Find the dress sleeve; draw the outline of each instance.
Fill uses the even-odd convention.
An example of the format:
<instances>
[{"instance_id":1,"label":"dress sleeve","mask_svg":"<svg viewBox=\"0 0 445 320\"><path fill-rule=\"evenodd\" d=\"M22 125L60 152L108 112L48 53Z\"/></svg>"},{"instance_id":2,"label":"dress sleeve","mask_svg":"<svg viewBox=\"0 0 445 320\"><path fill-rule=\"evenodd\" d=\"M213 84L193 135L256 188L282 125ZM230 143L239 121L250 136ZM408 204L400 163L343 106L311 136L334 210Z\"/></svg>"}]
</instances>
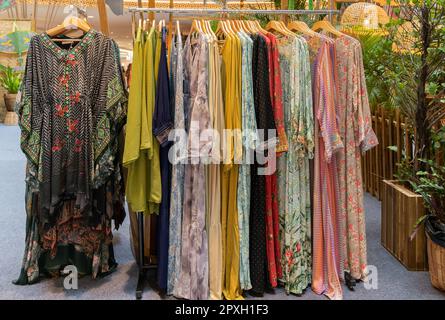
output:
<instances>
[{"instance_id":1,"label":"dress sleeve","mask_svg":"<svg viewBox=\"0 0 445 320\"><path fill-rule=\"evenodd\" d=\"M33 81L33 78L37 77L37 72L33 72L33 68L36 61L34 56L36 53L36 38L32 38L30 42L29 50L28 50L25 69L20 88L16 99L15 110L18 116L18 123L21 130L21 136L20 141L22 150L28 159L30 172L37 169L40 155L40 141L41 139L40 132L42 120L42 115L33 103L33 98L32 94L33 90L33 83L37 83L37 81Z\"/></svg>"},{"instance_id":2,"label":"dress sleeve","mask_svg":"<svg viewBox=\"0 0 445 320\"><path fill-rule=\"evenodd\" d=\"M159 70L157 80L156 91L157 89L156 95L155 110L153 116L153 132L162 147L168 144L168 136L170 131L173 127L173 121L170 101L169 80L168 76L166 44L164 39L165 35L163 33L163 40L161 46L161 52L159 64Z\"/></svg>"},{"instance_id":3,"label":"dress sleeve","mask_svg":"<svg viewBox=\"0 0 445 320\"><path fill-rule=\"evenodd\" d=\"M329 162L335 152L343 147L336 120L335 103L335 96L333 95L335 88L333 70L329 55L329 43L323 43L321 49L318 68L319 68L317 83L318 81L318 88L315 89L318 91L318 100L319 108L316 116L318 120L322 137L325 145L326 159Z\"/></svg>"},{"instance_id":4,"label":"dress sleeve","mask_svg":"<svg viewBox=\"0 0 445 320\"><path fill-rule=\"evenodd\" d=\"M356 119L358 126L358 143L363 154L364 153L369 150L378 145L378 140L376 135L372 127L372 122L365 77L361 46L357 42L355 52L355 69L357 73L357 82L358 88L357 93L358 97L357 98L358 104L356 112Z\"/></svg>"},{"instance_id":5,"label":"dress sleeve","mask_svg":"<svg viewBox=\"0 0 445 320\"><path fill-rule=\"evenodd\" d=\"M132 78L129 90L127 123L125 133L125 143L123 159L123 165L127 167L139 158L140 153L142 124L142 98L143 94L142 89L142 45L139 39L136 39L134 46L133 65L132 63L131 78Z\"/></svg>"},{"instance_id":6,"label":"dress sleeve","mask_svg":"<svg viewBox=\"0 0 445 320\"><path fill-rule=\"evenodd\" d=\"M207 160L211 155L213 143L213 135L209 134L212 127L210 119L210 114L208 102L208 71L207 67L208 59L208 44L205 38L201 38L200 41L198 64L198 78L197 93L191 110L190 123L189 147L190 157L193 159L199 159L207 161ZM200 137L198 142L193 141L194 137Z\"/></svg>"},{"instance_id":7,"label":"dress sleeve","mask_svg":"<svg viewBox=\"0 0 445 320\"><path fill-rule=\"evenodd\" d=\"M314 155L314 148L315 144L314 139L314 116L313 111L312 88L311 70L308 44L304 39L300 39L300 62L302 71L301 74L301 80L300 87L301 93L300 100L305 104L301 106L304 116L304 128L302 136L302 140L304 141L305 152L309 158L309 159L313 159Z\"/></svg>"}]
</instances>

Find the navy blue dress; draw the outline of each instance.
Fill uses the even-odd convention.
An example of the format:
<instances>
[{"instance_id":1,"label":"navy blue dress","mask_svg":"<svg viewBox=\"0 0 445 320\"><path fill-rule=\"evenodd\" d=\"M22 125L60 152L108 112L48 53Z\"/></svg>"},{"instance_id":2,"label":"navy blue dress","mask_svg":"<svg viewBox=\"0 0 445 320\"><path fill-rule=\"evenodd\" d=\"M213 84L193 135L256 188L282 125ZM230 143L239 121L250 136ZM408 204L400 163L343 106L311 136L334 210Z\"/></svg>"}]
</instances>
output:
<instances>
[{"instance_id":1,"label":"navy blue dress","mask_svg":"<svg viewBox=\"0 0 445 320\"><path fill-rule=\"evenodd\" d=\"M165 293L167 289L168 267L169 229L170 187L171 177L171 166L168 157L169 149L172 144L168 140L168 135L173 126L172 112L171 110L169 86L169 78L167 62L166 35L166 28L163 28L162 33L161 53L159 64L156 91L156 97L155 108L153 118L153 132L160 144L160 161L162 192L162 200L160 205L157 232L157 238L158 263L157 278L159 289Z\"/></svg>"}]
</instances>

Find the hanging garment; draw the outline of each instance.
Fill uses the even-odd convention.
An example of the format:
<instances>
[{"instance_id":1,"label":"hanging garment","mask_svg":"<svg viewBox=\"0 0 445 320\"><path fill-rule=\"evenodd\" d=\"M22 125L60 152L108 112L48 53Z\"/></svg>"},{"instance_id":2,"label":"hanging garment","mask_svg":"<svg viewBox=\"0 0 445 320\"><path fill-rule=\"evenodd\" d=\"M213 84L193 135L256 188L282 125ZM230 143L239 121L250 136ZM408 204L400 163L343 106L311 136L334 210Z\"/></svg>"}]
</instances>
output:
<instances>
[{"instance_id":1,"label":"hanging garment","mask_svg":"<svg viewBox=\"0 0 445 320\"><path fill-rule=\"evenodd\" d=\"M278 278L282 276L282 271L280 262L281 258L279 236L279 220L278 205L277 174L275 170L272 174L266 176L266 230L268 266L269 282L272 287L276 287ZM268 33L267 37L269 41L268 50L269 74L269 82L272 108L276 129L277 127L278 144L276 148L276 156L278 157L288 150L288 142L285 130L282 99L282 92L281 73L279 61L279 55L276 38L272 33Z\"/></svg>"},{"instance_id":2,"label":"hanging garment","mask_svg":"<svg viewBox=\"0 0 445 320\"><path fill-rule=\"evenodd\" d=\"M188 75L190 80L189 84L190 104L188 129L189 133L188 143L190 164L186 164L185 171L183 217L181 250L181 270L178 284L174 294L179 297L190 299L208 299L209 295L208 270L208 243L205 225L206 214L205 201L205 169L202 159L210 156L212 141L202 139L197 143L191 141L201 136L202 131L211 129L208 102L207 66L208 62L208 44L204 35L200 34L196 36L192 34L187 39L184 52L184 63L189 65Z\"/></svg>"},{"instance_id":3,"label":"hanging garment","mask_svg":"<svg viewBox=\"0 0 445 320\"><path fill-rule=\"evenodd\" d=\"M365 216L363 200L363 189L361 165L361 154L374 147L379 143L372 127L372 123L364 74L361 44L355 39L346 35L335 39L336 61L336 81L338 89L338 100L336 112L338 121L340 135L345 147L341 152L336 153L337 165L339 180L339 195L338 202L340 226L341 252L345 271L350 273L353 278L363 280L365 279L367 266Z\"/></svg>"},{"instance_id":4,"label":"hanging garment","mask_svg":"<svg viewBox=\"0 0 445 320\"><path fill-rule=\"evenodd\" d=\"M153 117L153 133L156 137L160 145L160 161L162 188L162 200L160 206L157 230L158 240L158 266L157 270L158 276L158 286L163 292L167 291L168 266L169 236L169 221L170 201L171 179L171 166L169 160L169 151L171 144L169 140L169 133L173 126L173 122L170 102L169 81L167 62L167 51L166 44L167 30L163 27L160 37L160 56L157 82L155 111Z\"/></svg>"},{"instance_id":5,"label":"hanging garment","mask_svg":"<svg viewBox=\"0 0 445 320\"><path fill-rule=\"evenodd\" d=\"M173 294L179 279L181 256L182 213L183 212L184 184L185 165L181 162L179 150L173 149L174 161L172 165L171 197L169 227L169 247L168 270L168 275L167 294ZM171 82L173 86L174 98L171 103L174 108L174 127L178 132L178 136L175 135L175 143L180 142L176 139L181 139L180 132L184 132L185 128L184 102L183 89L183 51L181 35L179 31L175 36L172 46L171 53L172 58L171 67ZM172 148L176 148L174 144Z\"/></svg>"},{"instance_id":6,"label":"hanging garment","mask_svg":"<svg viewBox=\"0 0 445 320\"><path fill-rule=\"evenodd\" d=\"M241 112L243 133L242 137L243 149L243 161L239 168L237 200L240 245L240 285L242 290L249 290L252 288L250 280L249 251L249 225L250 203L250 165L253 151L255 150L255 144L258 138L256 132L257 128L256 124L253 94L252 63L253 40L243 31L238 33L242 43L242 108Z\"/></svg>"},{"instance_id":7,"label":"hanging garment","mask_svg":"<svg viewBox=\"0 0 445 320\"><path fill-rule=\"evenodd\" d=\"M241 118L241 46L240 39L234 35L229 35L225 41L222 52L223 69L224 77L223 87L225 108L225 123L226 129L230 130L229 135L224 141L226 154L223 170L222 179L222 226L223 248L223 293L225 298L229 300L242 299L242 295L239 280L240 249L238 219L237 196L239 165L242 157Z\"/></svg>"},{"instance_id":8,"label":"hanging garment","mask_svg":"<svg viewBox=\"0 0 445 320\"><path fill-rule=\"evenodd\" d=\"M315 131L315 147L313 206L313 264L312 287L315 293L324 294L331 299L342 299L342 290L340 280L342 276L342 267L340 261L339 229L339 219L337 202L338 194L337 170L335 154L344 147L338 130L336 116L336 89L333 64L335 57L333 47L333 41L321 35L320 39L312 37L307 40L310 47L313 63L313 92L314 114L316 120Z\"/></svg>"},{"instance_id":9,"label":"hanging garment","mask_svg":"<svg viewBox=\"0 0 445 320\"><path fill-rule=\"evenodd\" d=\"M275 125L273 115L269 89L269 72L267 44L267 38L261 35L253 35L252 38L254 42L252 71L254 82L254 100L256 121L258 130L264 130L260 136L255 155L255 161L251 168L251 201L249 221L249 260L252 289L250 291L251 295L262 296L268 283L268 267L266 251L266 182L265 175L258 173L264 166L258 157L260 151L265 157L267 154L267 147L272 146L276 144L276 138L269 135L268 130L275 130Z\"/></svg>"},{"instance_id":10,"label":"hanging garment","mask_svg":"<svg viewBox=\"0 0 445 320\"><path fill-rule=\"evenodd\" d=\"M280 225L281 262L283 274L280 279L284 284L287 293L302 294L311 281L311 220L309 159L313 158L314 146L314 126L310 67L309 54L306 41L300 37L285 36L278 38L278 47L280 55L281 74L283 86L283 100L285 124L289 141L289 147L288 152L279 158L277 166L279 197Z\"/></svg>"},{"instance_id":11,"label":"hanging garment","mask_svg":"<svg viewBox=\"0 0 445 320\"><path fill-rule=\"evenodd\" d=\"M126 196L128 204L133 212L154 213L159 212L159 205L161 201L162 192L161 187L161 179L159 157L159 144L154 136L152 132L152 123L155 101L155 72L154 68L156 40L154 28L145 36L140 29L135 41L134 50L134 59L132 69L132 81L133 85L130 88L129 98L128 117L125 141L125 146L123 160L123 164L128 170L126 185Z\"/></svg>"},{"instance_id":12,"label":"hanging garment","mask_svg":"<svg viewBox=\"0 0 445 320\"><path fill-rule=\"evenodd\" d=\"M213 138L211 162L207 167L207 186L206 190L207 194L207 224L209 256L209 281L210 299L215 300L222 300L222 244L221 221L221 179L222 145L220 139L223 135L224 125L224 110L221 81L221 59L217 41L213 39L209 41L209 110L211 126L218 133L218 137Z\"/></svg>"},{"instance_id":13,"label":"hanging garment","mask_svg":"<svg viewBox=\"0 0 445 320\"><path fill-rule=\"evenodd\" d=\"M91 29L74 47L66 48L57 44L46 34L36 35L31 40L22 84L18 95L16 108L21 130L21 148L27 158L26 189L26 206L27 218L26 245L21 274L15 284L25 284L37 282L42 274L57 275L62 267L72 263L78 268L79 274L92 274L93 278L100 274L106 274L116 267L112 244L111 222L113 218L117 227L121 224L124 217L122 180L119 159L119 135L125 121L127 100L120 65L118 47L113 40Z\"/></svg>"}]
</instances>

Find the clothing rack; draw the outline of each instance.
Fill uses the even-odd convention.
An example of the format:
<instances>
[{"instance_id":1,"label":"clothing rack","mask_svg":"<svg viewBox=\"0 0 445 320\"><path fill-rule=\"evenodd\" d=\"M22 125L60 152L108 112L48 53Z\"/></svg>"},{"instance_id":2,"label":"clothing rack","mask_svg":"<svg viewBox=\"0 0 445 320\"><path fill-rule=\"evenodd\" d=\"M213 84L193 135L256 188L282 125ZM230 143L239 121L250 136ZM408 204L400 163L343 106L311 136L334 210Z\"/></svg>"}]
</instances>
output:
<instances>
[{"instance_id":1,"label":"clothing rack","mask_svg":"<svg viewBox=\"0 0 445 320\"><path fill-rule=\"evenodd\" d=\"M232 14L251 15L259 14L270 15L329 15L330 20L332 21L332 16L341 12L338 10L271 10L241 9L195 9L173 8L150 8L135 7L127 9L134 15L136 14L151 13L170 14L170 20L174 14L180 15L183 14L200 15L198 16L207 15L228 15ZM151 269L156 269L157 265L147 264L144 263L144 214L140 212L137 213L138 229L139 253L139 264L138 262L139 272L136 290L136 298L141 300L144 287L147 271ZM350 286L348 280L348 288Z\"/></svg>"}]
</instances>

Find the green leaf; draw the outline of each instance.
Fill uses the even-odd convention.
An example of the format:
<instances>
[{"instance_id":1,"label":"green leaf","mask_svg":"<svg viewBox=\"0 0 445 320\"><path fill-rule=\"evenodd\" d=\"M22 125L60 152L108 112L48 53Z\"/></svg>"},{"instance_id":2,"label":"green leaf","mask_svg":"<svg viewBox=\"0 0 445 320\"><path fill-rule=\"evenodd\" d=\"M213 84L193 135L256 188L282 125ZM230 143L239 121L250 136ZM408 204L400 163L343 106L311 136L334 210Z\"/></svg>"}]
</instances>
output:
<instances>
[{"instance_id":1,"label":"green leaf","mask_svg":"<svg viewBox=\"0 0 445 320\"><path fill-rule=\"evenodd\" d=\"M388 146L387 148L392 151L394 152L398 152L398 147L395 145L391 145L393 146Z\"/></svg>"}]
</instances>

